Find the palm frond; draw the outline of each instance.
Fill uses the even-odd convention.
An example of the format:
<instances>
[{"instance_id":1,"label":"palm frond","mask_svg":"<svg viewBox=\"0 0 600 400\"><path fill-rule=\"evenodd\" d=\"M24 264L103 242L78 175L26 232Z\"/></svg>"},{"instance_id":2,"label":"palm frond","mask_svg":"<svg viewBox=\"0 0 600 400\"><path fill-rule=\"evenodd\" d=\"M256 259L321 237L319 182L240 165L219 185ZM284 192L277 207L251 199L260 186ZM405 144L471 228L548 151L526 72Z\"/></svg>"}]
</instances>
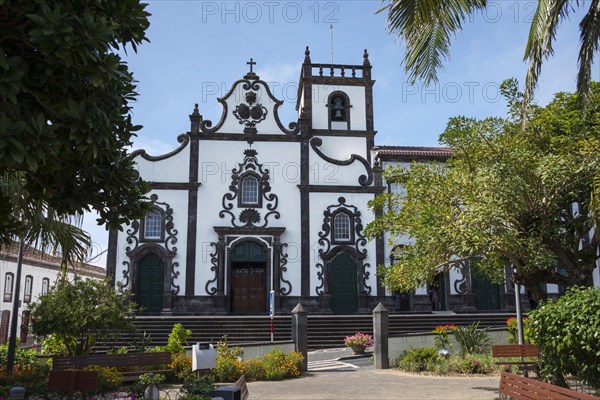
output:
<instances>
[{"instance_id":1,"label":"palm frond","mask_svg":"<svg viewBox=\"0 0 600 400\"><path fill-rule=\"evenodd\" d=\"M552 45L556 36L556 30L561 19L567 17L569 13L573 10L572 4L573 0L539 0L537 8L533 18L525 52L524 60L529 60L529 65L526 78L524 93L524 107L528 106L534 97L534 93L541 70L542 62L554 53ZM578 4L578 0L574 3Z\"/></svg>"},{"instance_id":2,"label":"palm frond","mask_svg":"<svg viewBox=\"0 0 600 400\"><path fill-rule=\"evenodd\" d=\"M577 80L577 90L581 103L585 106L590 99L592 94L591 85L591 69L593 61L594 53L598 51L600 38L600 0L592 0L590 7L587 13L580 23L580 39L581 45L578 59L579 69Z\"/></svg>"},{"instance_id":3,"label":"palm frond","mask_svg":"<svg viewBox=\"0 0 600 400\"><path fill-rule=\"evenodd\" d=\"M445 1L425 0L390 0L381 2L379 12L387 11L387 32L396 35L405 42L406 50L403 62L409 80L412 84L417 80L422 80L427 85L438 80L437 71L443 67L443 61L448 60L450 56L449 48L452 37L462 29L462 24L468 16L477 10L485 8L487 0L449 0Z\"/></svg>"}]
</instances>

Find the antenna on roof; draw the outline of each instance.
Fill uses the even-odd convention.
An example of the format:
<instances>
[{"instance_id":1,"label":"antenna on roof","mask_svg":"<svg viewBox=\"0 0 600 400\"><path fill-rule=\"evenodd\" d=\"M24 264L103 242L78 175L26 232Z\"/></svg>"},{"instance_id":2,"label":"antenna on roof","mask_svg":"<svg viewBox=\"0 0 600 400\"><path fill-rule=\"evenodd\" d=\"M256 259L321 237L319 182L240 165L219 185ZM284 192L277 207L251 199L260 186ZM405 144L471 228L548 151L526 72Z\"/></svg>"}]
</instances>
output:
<instances>
[{"instance_id":1,"label":"antenna on roof","mask_svg":"<svg viewBox=\"0 0 600 400\"><path fill-rule=\"evenodd\" d=\"M331 60L332 65L333 63L333 53L334 55L333 48L333 26L334 25L330 24L330 42Z\"/></svg>"}]
</instances>

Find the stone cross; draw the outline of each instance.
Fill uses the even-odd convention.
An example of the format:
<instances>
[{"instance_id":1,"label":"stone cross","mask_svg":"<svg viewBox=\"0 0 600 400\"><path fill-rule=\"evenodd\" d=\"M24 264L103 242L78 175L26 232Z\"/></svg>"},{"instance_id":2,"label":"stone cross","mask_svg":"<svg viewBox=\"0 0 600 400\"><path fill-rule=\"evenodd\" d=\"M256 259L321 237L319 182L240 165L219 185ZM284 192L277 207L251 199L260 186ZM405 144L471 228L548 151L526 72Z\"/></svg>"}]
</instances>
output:
<instances>
[{"instance_id":1,"label":"stone cross","mask_svg":"<svg viewBox=\"0 0 600 400\"><path fill-rule=\"evenodd\" d=\"M256 62L253 61L253 58L251 58L249 62L245 63L248 64L250 67L250 72L253 72L253 66L256 65Z\"/></svg>"}]
</instances>

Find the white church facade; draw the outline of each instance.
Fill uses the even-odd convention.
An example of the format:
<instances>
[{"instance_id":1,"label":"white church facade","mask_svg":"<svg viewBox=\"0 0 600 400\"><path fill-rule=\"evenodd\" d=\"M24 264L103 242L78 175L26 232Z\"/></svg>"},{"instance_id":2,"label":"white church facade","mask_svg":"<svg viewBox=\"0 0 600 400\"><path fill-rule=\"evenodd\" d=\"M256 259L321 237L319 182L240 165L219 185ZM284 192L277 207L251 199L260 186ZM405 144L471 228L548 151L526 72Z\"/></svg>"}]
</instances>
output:
<instances>
[{"instance_id":1,"label":"white church facade","mask_svg":"<svg viewBox=\"0 0 600 400\"><path fill-rule=\"evenodd\" d=\"M443 148L376 147L373 111L373 84L370 62L366 50L361 65L312 64L308 47L301 69L297 106L298 120L284 125L277 113L283 102L275 98L268 86L252 70L233 84L229 92L219 100L223 109L219 121L204 120L197 105L190 116L190 131L176 137L180 145L168 154L153 157L142 150L133 153L141 178L151 183L154 209L147 217L110 234L107 273L129 290L146 313L217 314L266 314L273 291L275 313L288 313L300 301L309 312L342 314L369 313L380 301L396 311L432 311L430 292L425 288L411 294L388 293L376 276L376 266L389 262L393 251L383 238L371 241L364 238L364 228L374 217L367 203L378 194L394 188L382 181L382 169L388 165L414 161L446 160L450 154ZM441 300L437 308L462 311L515 309L509 285L493 285L488 282L472 280L466 266L442 275L436 290ZM483 294L478 302L474 289L478 285Z\"/></svg>"}]
</instances>

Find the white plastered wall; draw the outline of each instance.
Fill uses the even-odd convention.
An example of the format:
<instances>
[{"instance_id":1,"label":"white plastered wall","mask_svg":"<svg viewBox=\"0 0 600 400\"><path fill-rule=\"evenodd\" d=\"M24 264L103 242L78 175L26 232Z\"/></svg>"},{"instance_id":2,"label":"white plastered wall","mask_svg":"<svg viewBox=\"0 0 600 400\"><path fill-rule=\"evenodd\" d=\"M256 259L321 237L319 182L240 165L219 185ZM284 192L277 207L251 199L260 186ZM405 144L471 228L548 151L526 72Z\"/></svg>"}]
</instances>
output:
<instances>
[{"instance_id":1,"label":"white plastered wall","mask_svg":"<svg viewBox=\"0 0 600 400\"><path fill-rule=\"evenodd\" d=\"M329 96L332 92L339 91L344 92L349 97L351 106L350 111L350 130L366 130L366 116L365 93L365 88L361 86L327 85L313 85L312 125L314 129L329 129L327 101Z\"/></svg>"},{"instance_id":2,"label":"white plastered wall","mask_svg":"<svg viewBox=\"0 0 600 400\"><path fill-rule=\"evenodd\" d=\"M292 295L300 295L301 279L300 254L300 199L298 185L300 181L300 156L299 143L291 142L254 142L251 147L247 142L239 141L200 141L199 176L202 184L198 196L198 211L197 254L195 288L195 295L206 295L206 283L214 278L210 254L214 252L214 247L210 244L218 239L213 227L218 226L231 227L231 215L220 218L219 213L223 209L222 200L225 193L230 193L231 175L232 169L237 169L244 159L244 150L251 148L257 151L257 161L263 165L263 169L269 169L271 193L278 196L277 210L280 214L279 220L270 215L267 227L285 227L285 231L281 237L281 243L287 243L288 260L287 269L284 278L292 283ZM236 224L241 225L238 218L241 210L237 208L237 198L230 202L235 206L232 210L236 218ZM269 211L266 207L267 202L263 199L263 207L257 210L261 215L261 226L264 221L263 217ZM211 287L216 287L214 283Z\"/></svg>"}]
</instances>

